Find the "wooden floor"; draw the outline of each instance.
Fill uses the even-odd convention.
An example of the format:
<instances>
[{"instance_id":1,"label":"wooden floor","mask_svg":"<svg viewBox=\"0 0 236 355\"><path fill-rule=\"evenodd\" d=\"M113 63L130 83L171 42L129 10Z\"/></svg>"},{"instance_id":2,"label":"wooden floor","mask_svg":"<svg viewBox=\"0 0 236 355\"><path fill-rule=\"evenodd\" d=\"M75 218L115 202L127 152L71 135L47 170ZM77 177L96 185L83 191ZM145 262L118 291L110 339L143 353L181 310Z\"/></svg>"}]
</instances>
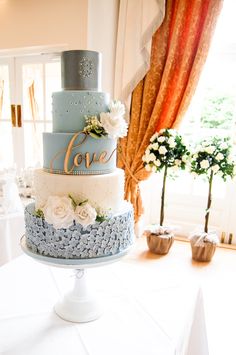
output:
<instances>
[{"instance_id":1,"label":"wooden floor","mask_svg":"<svg viewBox=\"0 0 236 355\"><path fill-rule=\"evenodd\" d=\"M187 284L198 284L202 289L203 293L210 355L236 355L236 250L217 248L215 255L210 263L200 263L192 261L190 244L187 242L175 241L168 255L160 256L151 253L148 250L145 237L136 240L135 246L131 252L127 257L127 262L135 264L136 268L138 264L139 275L136 276L145 279L149 282L152 282L153 278L159 279L162 284L170 284L178 282L183 282Z\"/></svg>"}]
</instances>

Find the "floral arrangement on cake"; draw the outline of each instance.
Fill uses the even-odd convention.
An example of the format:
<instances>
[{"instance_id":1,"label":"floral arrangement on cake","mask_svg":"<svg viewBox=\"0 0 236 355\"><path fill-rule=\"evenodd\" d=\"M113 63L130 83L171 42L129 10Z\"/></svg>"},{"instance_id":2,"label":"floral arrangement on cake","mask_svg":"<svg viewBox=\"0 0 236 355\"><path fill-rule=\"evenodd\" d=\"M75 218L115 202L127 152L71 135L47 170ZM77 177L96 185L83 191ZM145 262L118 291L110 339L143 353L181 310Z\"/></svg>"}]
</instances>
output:
<instances>
[{"instance_id":1,"label":"floral arrangement on cake","mask_svg":"<svg viewBox=\"0 0 236 355\"><path fill-rule=\"evenodd\" d=\"M125 110L125 106L119 101L113 101L110 103L109 112L101 112L100 115L87 116L85 117L86 121L86 125L83 131L88 134L94 138L100 138L108 136L110 138L121 138L127 135L127 131L128 125L124 118Z\"/></svg>"},{"instance_id":2,"label":"floral arrangement on cake","mask_svg":"<svg viewBox=\"0 0 236 355\"><path fill-rule=\"evenodd\" d=\"M98 211L86 200L80 202L76 201L72 194L67 196L49 196L45 205L41 208L36 210L35 214L37 217L44 218L47 223L52 224L55 229L68 228L74 224L74 222L80 224L85 227L96 222L101 222L105 220L109 216L104 212Z\"/></svg>"},{"instance_id":3,"label":"floral arrangement on cake","mask_svg":"<svg viewBox=\"0 0 236 355\"><path fill-rule=\"evenodd\" d=\"M209 184L208 196L206 212L205 217L204 233L204 238L208 240L211 239L214 243L216 239L214 234L210 235L208 232L208 226L211 203L212 203L212 191L213 177L217 176L221 178L226 182L227 177L233 178L235 174L235 163L232 154L232 145L229 138L212 137L207 139L203 139L197 146L194 153L191 157L191 171L194 176L202 175L206 176Z\"/></svg>"},{"instance_id":4,"label":"floral arrangement on cake","mask_svg":"<svg viewBox=\"0 0 236 355\"><path fill-rule=\"evenodd\" d=\"M163 129L151 136L150 143L148 146L142 159L144 163L145 169L150 172L159 172L164 168L164 173L163 180L161 200L160 222L160 226L163 226L164 218L164 207L165 193L167 174L169 168L180 169L185 169L186 166L189 160L190 153L187 148L183 141L182 137L176 130L170 129Z\"/></svg>"}]
</instances>

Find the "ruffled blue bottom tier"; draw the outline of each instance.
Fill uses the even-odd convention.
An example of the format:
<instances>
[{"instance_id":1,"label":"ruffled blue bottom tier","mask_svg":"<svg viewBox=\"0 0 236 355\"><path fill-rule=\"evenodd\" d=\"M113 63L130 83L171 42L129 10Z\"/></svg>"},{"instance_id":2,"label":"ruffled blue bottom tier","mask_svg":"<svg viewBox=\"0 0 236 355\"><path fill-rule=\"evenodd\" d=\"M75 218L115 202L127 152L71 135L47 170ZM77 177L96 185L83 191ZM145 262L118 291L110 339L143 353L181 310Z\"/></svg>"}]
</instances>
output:
<instances>
[{"instance_id":1,"label":"ruffled blue bottom tier","mask_svg":"<svg viewBox=\"0 0 236 355\"><path fill-rule=\"evenodd\" d=\"M129 203L125 204L124 210L120 213L115 215L104 221L93 224L86 227L75 223L67 229L55 229L52 225L47 223L44 219L36 216L34 203L28 205L25 209L26 239L27 246L34 252L43 255L58 258L64 258L68 259L77 258L94 258L114 255L126 250L132 245L134 238L134 232L133 211L132 207Z\"/></svg>"}]
</instances>

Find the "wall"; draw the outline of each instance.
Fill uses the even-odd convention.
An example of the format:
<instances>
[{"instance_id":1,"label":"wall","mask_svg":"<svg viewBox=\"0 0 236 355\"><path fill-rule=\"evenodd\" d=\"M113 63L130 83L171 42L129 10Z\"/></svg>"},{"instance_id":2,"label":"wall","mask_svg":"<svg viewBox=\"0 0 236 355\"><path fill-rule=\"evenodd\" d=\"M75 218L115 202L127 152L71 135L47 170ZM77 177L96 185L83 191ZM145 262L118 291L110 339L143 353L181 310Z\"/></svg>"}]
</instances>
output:
<instances>
[{"instance_id":1,"label":"wall","mask_svg":"<svg viewBox=\"0 0 236 355\"><path fill-rule=\"evenodd\" d=\"M113 98L114 82L115 58L116 45L116 41L118 20L119 6L119 0L88 0L88 49L94 50L98 51L102 53L102 58L103 62L102 69L102 88L104 92L109 92Z\"/></svg>"},{"instance_id":2,"label":"wall","mask_svg":"<svg viewBox=\"0 0 236 355\"><path fill-rule=\"evenodd\" d=\"M40 46L44 47L49 46L65 45L66 48L85 48L87 43L87 22L88 0L0 0L0 50L5 50L29 47Z\"/></svg>"}]
</instances>

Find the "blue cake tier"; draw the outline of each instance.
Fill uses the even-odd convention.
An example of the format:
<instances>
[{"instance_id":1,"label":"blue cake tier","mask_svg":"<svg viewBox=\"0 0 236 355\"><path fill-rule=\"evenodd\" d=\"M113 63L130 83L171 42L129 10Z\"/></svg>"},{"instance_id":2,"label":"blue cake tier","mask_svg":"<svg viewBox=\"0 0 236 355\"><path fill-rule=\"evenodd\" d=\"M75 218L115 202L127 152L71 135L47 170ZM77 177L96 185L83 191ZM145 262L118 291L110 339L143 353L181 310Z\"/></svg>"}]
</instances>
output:
<instances>
[{"instance_id":1,"label":"blue cake tier","mask_svg":"<svg viewBox=\"0 0 236 355\"><path fill-rule=\"evenodd\" d=\"M116 139L104 138L96 139L89 136L82 132L78 133L43 133L43 166L44 170L52 173L67 174L73 174L78 175L83 174L87 175L92 174L105 174L114 171L116 167Z\"/></svg>"},{"instance_id":2,"label":"blue cake tier","mask_svg":"<svg viewBox=\"0 0 236 355\"><path fill-rule=\"evenodd\" d=\"M125 203L123 210L119 213L102 222L97 222L86 227L75 223L70 227L66 229L55 229L52 225L47 223L43 218L35 216L35 207L33 203L27 206L25 210L26 238L27 246L34 252L43 255L58 258L73 259L94 258L108 256L117 254L127 249L132 245L134 238L133 213L132 207L129 203Z\"/></svg>"},{"instance_id":3,"label":"blue cake tier","mask_svg":"<svg viewBox=\"0 0 236 355\"><path fill-rule=\"evenodd\" d=\"M99 115L102 112L107 112L110 98L109 94L101 92L83 91L62 91L60 92L56 92L52 94L52 103L53 125L53 132L76 132L82 130L85 126L85 116Z\"/></svg>"}]
</instances>

